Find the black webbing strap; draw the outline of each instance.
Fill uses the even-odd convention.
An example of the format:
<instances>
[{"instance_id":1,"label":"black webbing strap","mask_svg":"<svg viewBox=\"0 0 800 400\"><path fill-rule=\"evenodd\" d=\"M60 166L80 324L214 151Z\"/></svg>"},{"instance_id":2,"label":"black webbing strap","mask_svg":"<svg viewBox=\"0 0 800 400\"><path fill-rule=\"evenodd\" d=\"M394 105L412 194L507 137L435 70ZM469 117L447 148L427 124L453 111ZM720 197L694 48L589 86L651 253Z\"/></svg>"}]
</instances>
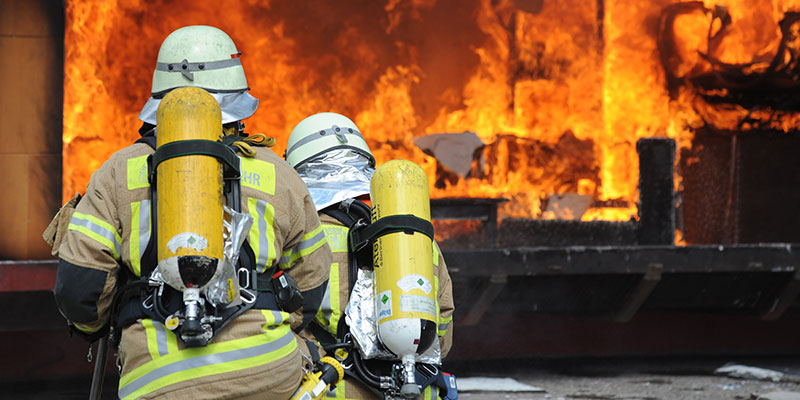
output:
<instances>
[{"instance_id":1,"label":"black webbing strap","mask_svg":"<svg viewBox=\"0 0 800 400\"><path fill-rule=\"evenodd\" d=\"M307 328L312 334L320 343L324 348L334 345L338 343L337 338L326 329L314 321L307 325ZM342 317L341 320L345 320Z\"/></svg>"},{"instance_id":2,"label":"black webbing strap","mask_svg":"<svg viewBox=\"0 0 800 400\"><path fill-rule=\"evenodd\" d=\"M360 250L366 246L372 241L377 238L390 233L403 232L407 234L412 234L417 231L424 234L433 240L434 230L432 223L429 221L410 214L385 216L372 223L357 229L351 229L350 236L350 242L351 248L355 251Z\"/></svg>"},{"instance_id":3,"label":"black webbing strap","mask_svg":"<svg viewBox=\"0 0 800 400\"><path fill-rule=\"evenodd\" d=\"M223 163L224 169L224 179L239 179L241 175L239 163L239 159L231 148L221 142L206 140L194 140L184 140L167 143L160 146L152 156L152 165L150 183L154 182L153 176L159 164L164 161L176 157L194 155L205 155L217 158Z\"/></svg>"}]
</instances>

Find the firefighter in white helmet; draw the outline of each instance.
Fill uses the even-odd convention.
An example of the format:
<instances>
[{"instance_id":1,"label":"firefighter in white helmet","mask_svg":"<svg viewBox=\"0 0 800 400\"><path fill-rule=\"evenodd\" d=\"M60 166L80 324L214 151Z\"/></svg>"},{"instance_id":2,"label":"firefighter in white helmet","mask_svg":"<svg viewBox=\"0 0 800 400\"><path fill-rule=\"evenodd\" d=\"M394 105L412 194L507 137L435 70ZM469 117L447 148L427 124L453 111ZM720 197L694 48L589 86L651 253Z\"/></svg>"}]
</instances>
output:
<instances>
[{"instance_id":1,"label":"firefighter in white helmet","mask_svg":"<svg viewBox=\"0 0 800 400\"><path fill-rule=\"evenodd\" d=\"M348 330L344 314L356 276L355 265L361 267L370 261L348 253L348 231L359 219L369 221L369 205L370 181L375 170L375 160L361 132L352 120L341 114L326 112L310 115L296 125L290 135L285 156L290 165L295 168L309 189L333 253L328 290L325 295L321 311L309 328L324 347L336 347ZM445 262L435 242L433 248L433 260L438 309L438 335L442 359L448 352L452 344L452 316L454 309L451 280ZM361 399L377 399L379 390L364 380L347 372L345 378L328 396L332 398ZM428 385L420 398L435 398L440 389L437 385Z\"/></svg>"},{"instance_id":2,"label":"firefighter in white helmet","mask_svg":"<svg viewBox=\"0 0 800 400\"><path fill-rule=\"evenodd\" d=\"M210 26L186 26L171 33L161 45L153 78L152 95L138 117L144 122L141 140L113 154L93 175L84 196L68 203L54 219L55 248L60 260L55 291L57 305L76 333L92 341L111 332L120 335L118 364L122 367L118 392L120 399L147 398L253 398L288 399L300 385L305 359L313 359L316 350L297 334L316 316L325 291L331 258L331 253L308 190L292 168L269 149L257 148L267 139L262 135L244 135L241 121L254 113L259 101L250 95L238 49L226 32ZM219 311L219 319L209 319L215 329L208 343L191 343L166 324L163 315L173 313L176 301L180 306L180 293L163 285L163 293L155 293L150 286L156 280L153 236L158 222L150 212L156 205L148 171L148 156L154 153L160 115L156 118L158 106L166 94L181 87L199 87L211 94L220 106L222 132L220 136L240 164L240 178L227 180L224 188L195 188L199 191L222 192L226 206L252 216L253 220L238 259L239 284L255 296L237 306L220 310L205 302L205 315ZM278 290L273 276L291 276L297 283L289 288L294 312L288 311L287 303L275 295Z\"/></svg>"}]
</instances>

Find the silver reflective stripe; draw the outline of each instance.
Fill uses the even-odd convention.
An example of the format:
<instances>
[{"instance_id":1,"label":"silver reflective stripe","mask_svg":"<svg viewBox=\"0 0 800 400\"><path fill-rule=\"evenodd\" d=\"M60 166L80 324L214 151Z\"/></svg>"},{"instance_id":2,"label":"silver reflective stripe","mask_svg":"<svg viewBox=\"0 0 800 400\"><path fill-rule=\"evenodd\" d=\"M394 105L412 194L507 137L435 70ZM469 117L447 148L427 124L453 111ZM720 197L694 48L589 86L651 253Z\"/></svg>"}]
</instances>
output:
<instances>
[{"instance_id":1,"label":"silver reflective stripe","mask_svg":"<svg viewBox=\"0 0 800 400\"><path fill-rule=\"evenodd\" d=\"M441 331L445 331L447 330L449 326L449 322L447 323L440 323L438 326L438 330Z\"/></svg>"},{"instance_id":2,"label":"silver reflective stripe","mask_svg":"<svg viewBox=\"0 0 800 400\"><path fill-rule=\"evenodd\" d=\"M156 341L158 349L158 353L160 356L164 356L168 354L169 350L168 349L166 328L163 324L157 321L153 321L153 327L155 331Z\"/></svg>"},{"instance_id":3,"label":"silver reflective stripe","mask_svg":"<svg viewBox=\"0 0 800 400\"><path fill-rule=\"evenodd\" d=\"M106 239L110 242L114 244L116 253L117 255L121 254L121 244L117 237L116 233L109 230L87 219L84 219L74 214L69 224L81 226L102 237Z\"/></svg>"},{"instance_id":4,"label":"silver reflective stripe","mask_svg":"<svg viewBox=\"0 0 800 400\"><path fill-rule=\"evenodd\" d=\"M144 200L140 202L139 225L139 258L140 260L143 256L150 239L150 231L151 227L150 222L151 213L150 206L150 200Z\"/></svg>"},{"instance_id":5,"label":"silver reflective stripe","mask_svg":"<svg viewBox=\"0 0 800 400\"><path fill-rule=\"evenodd\" d=\"M269 227L265 218L266 216L266 202L262 200L257 200L256 204L256 208L258 215L259 245L258 244L259 252L256 266L260 268L260 272L264 272L268 266L267 264L269 256L270 247L268 231Z\"/></svg>"},{"instance_id":6,"label":"silver reflective stripe","mask_svg":"<svg viewBox=\"0 0 800 400\"><path fill-rule=\"evenodd\" d=\"M320 311L322 311L326 321L330 321L332 310L330 296L330 284L326 286L325 293L322 302L320 306Z\"/></svg>"},{"instance_id":7,"label":"silver reflective stripe","mask_svg":"<svg viewBox=\"0 0 800 400\"><path fill-rule=\"evenodd\" d=\"M182 360L160 367L131 382L127 385L119 389L118 394L120 398L125 398L146 385L172 374L206 366L242 360L266 354L279 349L295 340L294 334L291 331L282 337L271 342L247 348L212 354L203 355Z\"/></svg>"},{"instance_id":8,"label":"silver reflective stripe","mask_svg":"<svg viewBox=\"0 0 800 400\"><path fill-rule=\"evenodd\" d=\"M362 134L357 130L350 128L343 128L336 126L332 126L331 128L318 131L305 137L297 142L290 148L286 151L286 155L292 153L293 151L309 142L323 138L329 135L335 135L343 143L347 143L346 135L350 135L358 137L363 140Z\"/></svg>"},{"instance_id":9,"label":"silver reflective stripe","mask_svg":"<svg viewBox=\"0 0 800 400\"><path fill-rule=\"evenodd\" d=\"M324 230L320 229L320 230L317 234L310 238L302 241L293 249L289 255L281 257L279 263L288 265L290 263L292 256L319 243L322 240L327 240Z\"/></svg>"},{"instance_id":10,"label":"silver reflective stripe","mask_svg":"<svg viewBox=\"0 0 800 400\"><path fill-rule=\"evenodd\" d=\"M284 318L282 313L278 311L272 310L270 310L273 316L274 321L273 325L268 327L267 329L274 329L281 325L284 321Z\"/></svg>"},{"instance_id":11,"label":"silver reflective stripe","mask_svg":"<svg viewBox=\"0 0 800 400\"><path fill-rule=\"evenodd\" d=\"M156 71L157 70L168 72L175 72L182 73L188 80L193 80L193 76L192 72L220 69L236 66L241 66L241 60L238 56L233 58L224 60L204 62L190 62L186 59L179 62L171 63L157 63Z\"/></svg>"}]
</instances>

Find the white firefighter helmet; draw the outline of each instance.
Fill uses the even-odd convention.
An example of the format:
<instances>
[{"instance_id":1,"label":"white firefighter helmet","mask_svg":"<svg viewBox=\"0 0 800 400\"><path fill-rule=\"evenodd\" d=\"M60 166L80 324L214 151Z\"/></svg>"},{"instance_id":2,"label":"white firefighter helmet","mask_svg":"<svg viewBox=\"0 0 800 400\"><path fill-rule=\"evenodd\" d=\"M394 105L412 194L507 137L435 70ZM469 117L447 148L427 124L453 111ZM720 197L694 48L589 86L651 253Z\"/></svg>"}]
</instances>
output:
<instances>
[{"instance_id":1,"label":"white firefighter helmet","mask_svg":"<svg viewBox=\"0 0 800 400\"><path fill-rule=\"evenodd\" d=\"M153 75L152 90L153 95L161 94L177 87L192 86L199 87L211 92L239 92L249 90L240 58L241 53L237 49L232 39L222 30L209 26L196 25L180 28L169 34L162 44L158 54L157 65Z\"/></svg>"},{"instance_id":2,"label":"white firefighter helmet","mask_svg":"<svg viewBox=\"0 0 800 400\"><path fill-rule=\"evenodd\" d=\"M296 125L292 131L288 140L285 158L290 165L295 168L304 163L331 150L348 148L366 157L369 161L372 168L375 164L375 160L360 131L353 121L343 115L330 112L324 112L309 116Z\"/></svg>"}]
</instances>

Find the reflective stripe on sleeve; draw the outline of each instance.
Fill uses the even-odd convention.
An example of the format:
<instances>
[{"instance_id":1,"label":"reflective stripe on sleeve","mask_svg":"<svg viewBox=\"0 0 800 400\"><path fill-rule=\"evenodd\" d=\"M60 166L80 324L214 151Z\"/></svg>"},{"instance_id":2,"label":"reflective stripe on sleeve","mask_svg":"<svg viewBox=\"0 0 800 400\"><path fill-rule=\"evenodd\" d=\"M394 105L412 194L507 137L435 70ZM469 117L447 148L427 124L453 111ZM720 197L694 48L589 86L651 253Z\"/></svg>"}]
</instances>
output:
<instances>
[{"instance_id":1,"label":"reflective stripe on sleeve","mask_svg":"<svg viewBox=\"0 0 800 400\"><path fill-rule=\"evenodd\" d=\"M450 323L452 320L452 315L446 318L440 316L439 319L438 332L438 336L445 336L446 333Z\"/></svg>"},{"instance_id":2,"label":"reflective stripe on sleeve","mask_svg":"<svg viewBox=\"0 0 800 400\"><path fill-rule=\"evenodd\" d=\"M129 241L130 249L131 268L137 278L141 273L141 259L148 244L150 239L151 226L150 221L151 212L150 207L150 200L142 200L144 201L131 203L131 232Z\"/></svg>"},{"instance_id":3,"label":"reflective stripe on sleeve","mask_svg":"<svg viewBox=\"0 0 800 400\"><path fill-rule=\"evenodd\" d=\"M264 365L291 354L297 347L297 341L288 324L282 324L274 329L264 329L266 333L245 338L210 344L205 347L185 349L173 352L146 363L120 378L118 394L122 400L138 398L171 385L197 378L237 371Z\"/></svg>"},{"instance_id":4,"label":"reflective stripe on sleeve","mask_svg":"<svg viewBox=\"0 0 800 400\"><path fill-rule=\"evenodd\" d=\"M254 218L254 222L250 229L249 238L249 242L256 259L257 270L263 273L268 267L272 265L276 257L277 252L273 250L275 241L274 222L275 211L273 206L269 203L265 201L252 198L247 199L248 212Z\"/></svg>"},{"instance_id":5,"label":"reflective stripe on sleeve","mask_svg":"<svg viewBox=\"0 0 800 400\"><path fill-rule=\"evenodd\" d=\"M325 233L322 228L322 226L318 226L317 228L303 236L303 238L299 244L294 248L283 252L279 262L279 266L282 270L288 268L292 263L305 256L311 253L320 247L324 245L327 241Z\"/></svg>"},{"instance_id":6,"label":"reflective stripe on sleeve","mask_svg":"<svg viewBox=\"0 0 800 400\"><path fill-rule=\"evenodd\" d=\"M440 318L439 295L438 297L439 291L439 282L438 275L436 275L434 270L433 281L433 289L435 294L434 298L435 304L435 310L437 311L436 315L436 319L437 327L440 323Z\"/></svg>"},{"instance_id":7,"label":"reflective stripe on sleeve","mask_svg":"<svg viewBox=\"0 0 800 400\"><path fill-rule=\"evenodd\" d=\"M439 265L439 253L438 248L435 242L432 241L432 257L433 265L438 267Z\"/></svg>"},{"instance_id":8,"label":"reflective stripe on sleeve","mask_svg":"<svg viewBox=\"0 0 800 400\"><path fill-rule=\"evenodd\" d=\"M82 233L96 241L104 245L110 249L115 259L119 260L122 240L120 235L112 225L94 216L77 212L74 212L67 229Z\"/></svg>"}]
</instances>

